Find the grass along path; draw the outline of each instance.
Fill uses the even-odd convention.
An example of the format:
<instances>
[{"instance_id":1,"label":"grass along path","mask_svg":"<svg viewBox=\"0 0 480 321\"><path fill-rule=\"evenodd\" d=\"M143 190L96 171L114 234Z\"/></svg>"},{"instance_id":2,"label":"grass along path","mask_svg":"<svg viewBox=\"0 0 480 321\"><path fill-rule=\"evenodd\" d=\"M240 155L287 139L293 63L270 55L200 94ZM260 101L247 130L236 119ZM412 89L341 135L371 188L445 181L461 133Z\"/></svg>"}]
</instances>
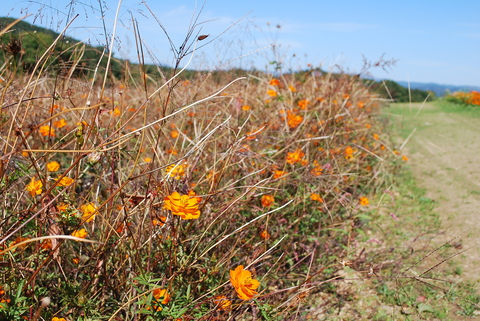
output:
<instances>
[{"instance_id":1,"label":"grass along path","mask_svg":"<svg viewBox=\"0 0 480 321\"><path fill-rule=\"evenodd\" d=\"M345 280L332 284L332 292L318 295L308 316L315 320L471 320L479 315L479 278L476 267L479 260L478 244L480 236L480 227L476 225L475 218L480 199L480 185L477 185L476 159L480 154L478 135L480 127L480 110L463 109L441 102L428 104L394 104L383 109L383 113L389 115L389 125L398 141L394 146L400 146L406 141L397 160L400 165L395 172L391 186L373 201L372 219L363 233L358 236L357 252L352 257L352 269L348 265L344 270ZM344 297L344 302L336 305L329 301L334 292L337 301ZM402 153L408 155L409 159L406 166L401 157ZM371 273L364 267L372 266Z\"/></svg>"},{"instance_id":2,"label":"grass along path","mask_svg":"<svg viewBox=\"0 0 480 321\"><path fill-rule=\"evenodd\" d=\"M404 137L410 136L406 146L410 157L411 169L420 186L427 190L427 197L435 200L438 205L436 209L441 219L441 232L432 242L433 247L453 240L449 243L463 253L456 259L461 267L463 279L474 282L479 281L478 267L480 263L480 227L478 221L480 201L480 110L465 109L443 102L423 104L395 104L391 109L392 114L398 115L396 122Z\"/></svg>"}]
</instances>

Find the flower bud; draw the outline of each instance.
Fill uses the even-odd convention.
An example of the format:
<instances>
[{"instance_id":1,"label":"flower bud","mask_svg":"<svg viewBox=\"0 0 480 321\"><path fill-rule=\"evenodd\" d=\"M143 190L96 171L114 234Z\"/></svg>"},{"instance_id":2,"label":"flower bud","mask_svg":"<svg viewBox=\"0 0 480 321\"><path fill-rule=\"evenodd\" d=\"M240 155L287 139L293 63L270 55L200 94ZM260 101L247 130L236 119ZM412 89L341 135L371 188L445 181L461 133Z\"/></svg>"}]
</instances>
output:
<instances>
[{"instance_id":1,"label":"flower bud","mask_svg":"<svg viewBox=\"0 0 480 321\"><path fill-rule=\"evenodd\" d=\"M87 160L89 164L89 165L93 166L98 163L101 157L101 153L99 152L92 152L94 153L90 153L87 157Z\"/></svg>"}]
</instances>

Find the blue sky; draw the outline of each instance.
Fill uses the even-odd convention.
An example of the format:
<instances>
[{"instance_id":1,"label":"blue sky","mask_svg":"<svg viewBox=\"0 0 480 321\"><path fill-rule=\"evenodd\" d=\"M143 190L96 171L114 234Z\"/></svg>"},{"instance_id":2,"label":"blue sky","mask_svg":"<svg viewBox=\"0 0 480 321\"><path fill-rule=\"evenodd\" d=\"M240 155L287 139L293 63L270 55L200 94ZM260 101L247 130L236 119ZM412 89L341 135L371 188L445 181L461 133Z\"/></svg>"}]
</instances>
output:
<instances>
[{"instance_id":1,"label":"blue sky","mask_svg":"<svg viewBox=\"0 0 480 321\"><path fill-rule=\"evenodd\" d=\"M379 68L369 70L375 78L460 85L480 85L480 0L451 1L441 0L404 1L366 0L361 1L303 0L292 1L252 0L233 1L207 0L199 18L201 34L210 34L208 40L221 36L196 52L191 67L209 69L241 66L245 68L254 66L260 69L271 68L270 61L281 61L286 70L304 68L309 64L327 70L337 71L337 65L347 72L356 73L362 71L363 57L373 62L381 57L398 60L394 67L385 71ZM120 8L115 56L135 60L136 54L131 18L136 18L147 53L145 58L171 65L173 57L167 40L155 19L141 0L123 0ZM80 14L67 33L81 40L104 44L103 22L107 29L107 33L111 33L118 0L102 0L106 5L105 18L102 22L98 0L77 1L74 12ZM186 34L191 20L205 2L190 0L165 1L155 0L144 0L167 30L175 45L179 47ZM65 24L69 11L68 0L41 0L37 2L12 0L12 8L2 5L1 14L17 18L26 13L33 13L25 20L60 31Z\"/></svg>"}]
</instances>

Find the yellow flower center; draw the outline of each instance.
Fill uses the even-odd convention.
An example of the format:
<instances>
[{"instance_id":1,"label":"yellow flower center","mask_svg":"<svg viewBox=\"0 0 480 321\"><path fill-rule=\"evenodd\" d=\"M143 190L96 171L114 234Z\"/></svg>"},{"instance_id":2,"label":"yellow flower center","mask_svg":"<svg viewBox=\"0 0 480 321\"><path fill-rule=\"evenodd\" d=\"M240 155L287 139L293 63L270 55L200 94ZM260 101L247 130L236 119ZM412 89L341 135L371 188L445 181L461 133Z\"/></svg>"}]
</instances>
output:
<instances>
[{"instance_id":1,"label":"yellow flower center","mask_svg":"<svg viewBox=\"0 0 480 321\"><path fill-rule=\"evenodd\" d=\"M187 195L182 195L180 201L182 204L182 205L186 206L184 205L188 205L188 200L191 198Z\"/></svg>"}]
</instances>

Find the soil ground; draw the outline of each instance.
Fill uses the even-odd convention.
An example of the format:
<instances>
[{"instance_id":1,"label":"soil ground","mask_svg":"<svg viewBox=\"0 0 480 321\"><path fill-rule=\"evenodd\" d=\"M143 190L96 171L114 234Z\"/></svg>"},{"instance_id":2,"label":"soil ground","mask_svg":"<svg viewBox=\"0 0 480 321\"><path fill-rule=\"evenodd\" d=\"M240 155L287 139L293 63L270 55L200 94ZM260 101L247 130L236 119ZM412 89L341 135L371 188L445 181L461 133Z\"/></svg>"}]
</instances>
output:
<instances>
[{"instance_id":1,"label":"soil ground","mask_svg":"<svg viewBox=\"0 0 480 321\"><path fill-rule=\"evenodd\" d=\"M479 223L480 213L480 109L476 110L470 108L454 106L445 102L440 101L426 104L395 104L385 110L393 115L395 125L400 129L406 142L401 154L407 154L409 158L408 164L419 185L427 190L426 196L436 201L436 208L441 220L441 229L433 238L430 245L433 249L449 242L457 251L458 255L452 258L461 269L460 280L479 284L480 274L478 270L480 263L480 227Z\"/></svg>"}]
</instances>

